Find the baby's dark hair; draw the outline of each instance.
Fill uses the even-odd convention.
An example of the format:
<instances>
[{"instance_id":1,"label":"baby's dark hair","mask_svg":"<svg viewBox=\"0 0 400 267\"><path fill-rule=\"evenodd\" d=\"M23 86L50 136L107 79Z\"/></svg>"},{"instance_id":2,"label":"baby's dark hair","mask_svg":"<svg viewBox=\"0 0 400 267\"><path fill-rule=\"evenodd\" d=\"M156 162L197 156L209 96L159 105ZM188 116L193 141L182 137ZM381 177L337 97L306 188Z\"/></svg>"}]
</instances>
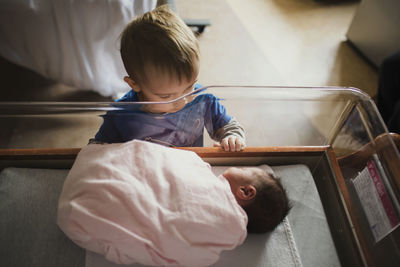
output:
<instances>
[{"instance_id":1,"label":"baby's dark hair","mask_svg":"<svg viewBox=\"0 0 400 267\"><path fill-rule=\"evenodd\" d=\"M250 233L264 233L272 231L279 225L288 214L291 207L286 192L281 183L273 174L268 174L270 179L262 179L254 185L257 191L254 201L250 204L243 207L247 214L248 220L247 231Z\"/></svg>"}]
</instances>

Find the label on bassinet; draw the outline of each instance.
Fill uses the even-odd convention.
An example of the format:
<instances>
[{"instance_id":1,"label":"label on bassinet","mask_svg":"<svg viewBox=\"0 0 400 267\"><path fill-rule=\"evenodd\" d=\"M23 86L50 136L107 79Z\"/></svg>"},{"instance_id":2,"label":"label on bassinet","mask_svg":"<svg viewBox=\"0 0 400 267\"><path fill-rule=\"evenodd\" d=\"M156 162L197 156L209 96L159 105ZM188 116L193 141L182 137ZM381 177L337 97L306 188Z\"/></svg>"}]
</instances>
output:
<instances>
[{"instance_id":1,"label":"label on bassinet","mask_svg":"<svg viewBox=\"0 0 400 267\"><path fill-rule=\"evenodd\" d=\"M381 176L373 160L371 160L363 170L359 174L356 178L353 179L353 183L360 200L368 221L369 225L374 237L376 243L392 231L399 223L399 219L393 206L389 195L381 178Z\"/></svg>"}]
</instances>

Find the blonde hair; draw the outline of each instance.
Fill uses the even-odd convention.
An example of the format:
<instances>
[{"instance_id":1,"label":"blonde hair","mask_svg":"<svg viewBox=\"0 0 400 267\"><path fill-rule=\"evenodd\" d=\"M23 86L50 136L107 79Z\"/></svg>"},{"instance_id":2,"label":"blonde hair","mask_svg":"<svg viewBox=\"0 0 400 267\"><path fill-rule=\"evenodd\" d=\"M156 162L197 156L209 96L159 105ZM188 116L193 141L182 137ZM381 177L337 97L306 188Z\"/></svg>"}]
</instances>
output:
<instances>
[{"instance_id":1,"label":"blonde hair","mask_svg":"<svg viewBox=\"0 0 400 267\"><path fill-rule=\"evenodd\" d=\"M190 81L198 72L199 50L197 39L189 27L175 14L165 4L135 19L126 26L121 35L121 46L120 50L122 59L126 70L128 74L134 81L140 85L145 84L148 80L147 73L150 68L155 68L156 71L163 71L178 78L181 83L183 77Z\"/></svg>"}]
</instances>

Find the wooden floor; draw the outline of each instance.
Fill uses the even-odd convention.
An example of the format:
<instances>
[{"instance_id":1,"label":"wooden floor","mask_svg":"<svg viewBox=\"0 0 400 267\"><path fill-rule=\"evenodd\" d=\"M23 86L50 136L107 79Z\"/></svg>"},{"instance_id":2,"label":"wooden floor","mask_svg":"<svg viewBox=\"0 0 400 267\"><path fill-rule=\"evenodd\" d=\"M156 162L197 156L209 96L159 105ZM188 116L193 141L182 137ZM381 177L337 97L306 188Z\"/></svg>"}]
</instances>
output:
<instances>
[{"instance_id":1,"label":"wooden floor","mask_svg":"<svg viewBox=\"0 0 400 267\"><path fill-rule=\"evenodd\" d=\"M362 58L346 41L346 34L359 2L338 0L334 1L320 0L206 0L199 2L195 0L177 0L177 7L179 14L183 17L196 18L209 18L212 24L200 38L200 45L202 53L202 62L199 82L206 84L276 85L307 86L333 86L356 87L372 96L376 94L377 80L377 69Z\"/></svg>"}]
</instances>

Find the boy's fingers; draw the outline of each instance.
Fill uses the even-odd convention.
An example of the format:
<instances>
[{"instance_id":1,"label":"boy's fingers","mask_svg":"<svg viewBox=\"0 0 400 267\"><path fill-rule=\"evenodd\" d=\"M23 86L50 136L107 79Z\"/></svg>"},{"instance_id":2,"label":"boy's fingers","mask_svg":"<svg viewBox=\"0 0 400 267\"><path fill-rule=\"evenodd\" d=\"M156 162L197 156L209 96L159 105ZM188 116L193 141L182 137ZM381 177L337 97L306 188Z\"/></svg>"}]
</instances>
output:
<instances>
[{"instance_id":1,"label":"boy's fingers","mask_svg":"<svg viewBox=\"0 0 400 267\"><path fill-rule=\"evenodd\" d=\"M230 151L235 151L236 137L229 137L228 139L229 143L229 147Z\"/></svg>"},{"instance_id":2,"label":"boy's fingers","mask_svg":"<svg viewBox=\"0 0 400 267\"><path fill-rule=\"evenodd\" d=\"M242 141L242 146L241 147L243 151L246 147L245 141L243 139Z\"/></svg>"},{"instance_id":3,"label":"boy's fingers","mask_svg":"<svg viewBox=\"0 0 400 267\"><path fill-rule=\"evenodd\" d=\"M232 137L228 137L224 138L221 142L221 145L225 151L235 151L235 143L233 139L232 141Z\"/></svg>"},{"instance_id":4,"label":"boy's fingers","mask_svg":"<svg viewBox=\"0 0 400 267\"><path fill-rule=\"evenodd\" d=\"M226 138L222 140L221 143L222 148L226 151L229 151L229 147L227 138Z\"/></svg>"},{"instance_id":5,"label":"boy's fingers","mask_svg":"<svg viewBox=\"0 0 400 267\"><path fill-rule=\"evenodd\" d=\"M224 138L221 142L221 147L226 151L240 151L244 149L245 148L245 144L242 138L234 136Z\"/></svg>"},{"instance_id":6,"label":"boy's fingers","mask_svg":"<svg viewBox=\"0 0 400 267\"><path fill-rule=\"evenodd\" d=\"M234 143L236 143L235 148L236 146L236 151L240 151L244 149L244 143L242 139L240 138L236 138L236 142Z\"/></svg>"}]
</instances>

